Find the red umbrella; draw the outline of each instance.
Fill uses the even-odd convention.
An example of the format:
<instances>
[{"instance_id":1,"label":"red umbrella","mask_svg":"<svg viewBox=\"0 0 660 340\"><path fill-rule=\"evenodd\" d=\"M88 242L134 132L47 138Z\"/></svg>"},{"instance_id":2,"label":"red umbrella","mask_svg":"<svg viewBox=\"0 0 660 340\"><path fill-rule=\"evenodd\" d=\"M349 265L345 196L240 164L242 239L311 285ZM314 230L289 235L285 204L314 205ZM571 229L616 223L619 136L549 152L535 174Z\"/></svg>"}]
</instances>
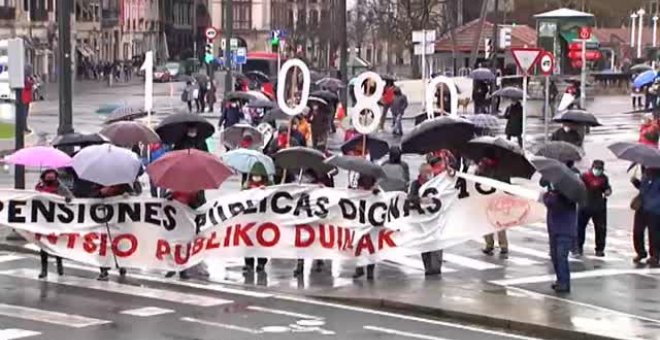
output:
<instances>
[{"instance_id":1,"label":"red umbrella","mask_svg":"<svg viewBox=\"0 0 660 340\"><path fill-rule=\"evenodd\" d=\"M221 160L212 154L194 149L188 149L186 150L172 151L159 158L147 167L147 172L153 181L157 186L180 192L196 192L200 190L211 189L216 189L228 178L232 175L231 169L221 162Z\"/></svg>"}]
</instances>

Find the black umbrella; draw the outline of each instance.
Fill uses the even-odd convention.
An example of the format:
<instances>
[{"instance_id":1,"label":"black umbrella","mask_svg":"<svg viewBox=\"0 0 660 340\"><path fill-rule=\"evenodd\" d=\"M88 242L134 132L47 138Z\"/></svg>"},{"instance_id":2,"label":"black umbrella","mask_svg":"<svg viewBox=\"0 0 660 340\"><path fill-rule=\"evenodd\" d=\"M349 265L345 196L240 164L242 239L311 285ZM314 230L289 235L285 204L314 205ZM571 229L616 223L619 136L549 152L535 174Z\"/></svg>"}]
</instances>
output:
<instances>
[{"instance_id":1,"label":"black umbrella","mask_svg":"<svg viewBox=\"0 0 660 340\"><path fill-rule=\"evenodd\" d=\"M535 155L557 160L561 162L578 161L582 159L583 155L583 150L573 144L561 141L552 141L543 144L536 150Z\"/></svg>"},{"instance_id":2,"label":"black umbrella","mask_svg":"<svg viewBox=\"0 0 660 340\"><path fill-rule=\"evenodd\" d=\"M625 142L618 142L607 147L620 159L627 160L651 168L660 168L660 152L657 148L642 144Z\"/></svg>"},{"instance_id":3,"label":"black umbrella","mask_svg":"<svg viewBox=\"0 0 660 340\"><path fill-rule=\"evenodd\" d=\"M53 139L51 143L53 146L58 148L65 147L86 146L100 144L109 143L109 140L104 136L97 133L88 134L72 133L68 133L70 134L59 135Z\"/></svg>"},{"instance_id":4,"label":"black umbrella","mask_svg":"<svg viewBox=\"0 0 660 340\"><path fill-rule=\"evenodd\" d=\"M535 172L534 168L526 158L521 148L516 144L499 137L484 136L471 139L461 150L461 155L474 161L478 161L485 157L494 157L498 160L495 172L506 177L513 177L530 178Z\"/></svg>"},{"instance_id":5,"label":"black umbrella","mask_svg":"<svg viewBox=\"0 0 660 340\"><path fill-rule=\"evenodd\" d=\"M247 103L247 107L260 108L271 109L277 107L277 104L274 102L261 99L254 99Z\"/></svg>"},{"instance_id":6,"label":"black umbrella","mask_svg":"<svg viewBox=\"0 0 660 340\"><path fill-rule=\"evenodd\" d=\"M287 114L278 107L273 109L272 109L267 112L262 119L262 121L267 122L274 122L280 120L289 120L293 117Z\"/></svg>"},{"instance_id":7,"label":"black umbrella","mask_svg":"<svg viewBox=\"0 0 660 340\"><path fill-rule=\"evenodd\" d=\"M455 149L464 145L475 135L476 129L474 125L465 119L447 116L444 116L425 121L418 125L408 134L402 139L401 147L403 153L408 153L425 154L442 149Z\"/></svg>"},{"instance_id":8,"label":"black umbrella","mask_svg":"<svg viewBox=\"0 0 660 340\"><path fill-rule=\"evenodd\" d=\"M276 164L280 167L294 172L303 171L309 169L320 175L325 176L334 169L334 167L325 163L324 162L326 158L325 154L315 149L303 147L291 147L277 152L273 157Z\"/></svg>"},{"instance_id":9,"label":"black umbrella","mask_svg":"<svg viewBox=\"0 0 660 340\"><path fill-rule=\"evenodd\" d=\"M310 96L321 98L327 101L328 102L337 102L339 101L339 97L334 93L330 91L324 90L319 90L310 93Z\"/></svg>"},{"instance_id":10,"label":"black umbrella","mask_svg":"<svg viewBox=\"0 0 660 340\"><path fill-rule=\"evenodd\" d=\"M503 88L498 90L493 93L493 96L497 96L505 98L514 99L519 100L523 98L523 92L520 88L514 87L505 87Z\"/></svg>"},{"instance_id":11,"label":"black umbrella","mask_svg":"<svg viewBox=\"0 0 660 340\"><path fill-rule=\"evenodd\" d=\"M366 159L362 157L354 156L344 156L336 155L323 161L327 164L332 166L350 171L356 172L360 174L370 176L376 178L385 178L386 176L384 172L380 166L371 162Z\"/></svg>"},{"instance_id":12,"label":"black umbrella","mask_svg":"<svg viewBox=\"0 0 660 340\"><path fill-rule=\"evenodd\" d=\"M178 142L182 139L187 132L188 128L193 127L197 129L197 138L204 139L211 137L215 131L215 127L204 118L196 114L186 113L177 113L169 116L162 120L155 130L161 138L163 142L170 144Z\"/></svg>"},{"instance_id":13,"label":"black umbrella","mask_svg":"<svg viewBox=\"0 0 660 340\"><path fill-rule=\"evenodd\" d=\"M563 163L559 161L542 157L538 157L531 161L536 170L542 175L542 178L550 182L555 189L574 202L581 204L585 203L587 199L587 192L586 187L579 175L569 168Z\"/></svg>"},{"instance_id":14,"label":"black umbrella","mask_svg":"<svg viewBox=\"0 0 660 340\"><path fill-rule=\"evenodd\" d=\"M322 73L317 71L311 70L310 71L310 81L314 83L324 78L326 76Z\"/></svg>"},{"instance_id":15,"label":"black umbrella","mask_svg":"<svg viewBox=\"0 0 660 340\"><path fill-rule=\"evenodd\" d=\"M130 106L122 106L112 111L106 119L104 123L109 124L120 121L128 121L144 117L148 114L143 108L134 107Z\"/></svg>"},{"instance_id":16,"label":"black umbrella","mask_svg":"<svg viewBox=\"0 0 660 340\"><path fill-rule=\"evenodd\" d=\"M396 82L397 78L395 76L387 74L383 75L381 75L381 79L385 81L386 82L392 82L390 83Z\"/></svg>"},{"instance_id":17,"label":"black umbrella","mask_svg":"<svg viewBox=\"0 0 660 340\"><path fill-rule=\"evenodd\" d=\"M631 72L635 73L639 73L651 70L653 70L653 69L650 65L644 64L639 64L632 66L630 69Z\"/></svg>"},{"instance_id":18,"label":"black umbrella","mask_svg":"<svg viewBox=\"0 0 660 340\"><path fill-rule=\"evenodd\" d=\"M498 130L500 130L502 124L496 116L488 114L473 114L464 116L464 118L472 122L479 131L477 132L481 135L495 135Z\"/></svg>"},{"instance_id":19,"label":"black umbrella","mask_svg":"<svg viewBox=\"0 0 660 340\"><path fill-rule=\"evenodd\" d=\"M311 96L309 96L308 101L308 106L311 106L311 104L316 103L324 106L328 106L328 101L325 100L319 97Z\"/></svg>"},{"instance_id":20,"label":"black umbrella","mask_svg":"<svg viewBox=\"0 0 660 340\"><path fill-rule=\"evenodd\" d=\"M559 114L554 117L552 121L563 123L571 123L583 125L594 126L599 126L601 125L593 114L587 112L583 110L566 110Z\"/></svg>"},{"instance_id":21,"label":"black umbrella","mask_svg":"<svg viewBox=\"0 0 660 340\"><path fill-rule=\"evenodd\" d=\"M470 73L470 78L475 79L473 80L489 81L493 81L497 78L496 77L490 69L484 68L477 68Z\"/></svg>"},{"instance_id":22,"label":"black umbrella","mask_svg":"<svg viewBox=\"0 0 660 340\"><path fill-rule=\"evenodd\" d=\"M242 101L246 101L248 102L252 100L257 99L256 97L248 93L240 91L232 91L234 92L230 92L225 96L225 100L231 101L238 100Z\"/></svg>"},{"instance_id":23,"label":"black umbrella","mask_svg":"<svg viewBox=\"0 0 660 340\"><path fill-rule=\"evenodd\" d=\"M384 140L373 137L367 135L365 140L365 135L357 135L352 138L343 144L341 148L342 153L347 154L352 151L363 148L362 147L364 143L369 154L372 159L378 159L388 154L389 150L389 144Z\"/></svg>"},{"instance_id":24,"label":"black umbrella","mask_svg":"<svg viewBox=\"0 0 660 340\"><path fill-rule=\"evenodd\" d=\"M326 88L332 90L336 90L340 88L343 88L344 86L343 82L339 79L330 77L320 79L315 84L322 88Z\"/></svg>"},{"instance_id":25,"label":"black umbrella","mask_svg":"<svg viewBox=\"0 0 660 340\"><path fill-rule=\"evenodd\" d=\"M263 72L261 71L256 70L252 71L249 71L244 73L245 76L251 79L258 80L256 81L263 82L270 82L270 77Z\"/></svg>"},{"instance_id":26,"label":"black umbrella","mask_svg":"<svg viewBox=\"0 0 660 340\"><path fill-rule=\"evenodd\" d=\"M415 125L416 126L428 120L428 116L426 112L421 112L414 117L414 121ZM448 112L440 111L438 110L434 112L434 116L435 118L445 116L449 114Z\"/></svg>"}]
</instances>

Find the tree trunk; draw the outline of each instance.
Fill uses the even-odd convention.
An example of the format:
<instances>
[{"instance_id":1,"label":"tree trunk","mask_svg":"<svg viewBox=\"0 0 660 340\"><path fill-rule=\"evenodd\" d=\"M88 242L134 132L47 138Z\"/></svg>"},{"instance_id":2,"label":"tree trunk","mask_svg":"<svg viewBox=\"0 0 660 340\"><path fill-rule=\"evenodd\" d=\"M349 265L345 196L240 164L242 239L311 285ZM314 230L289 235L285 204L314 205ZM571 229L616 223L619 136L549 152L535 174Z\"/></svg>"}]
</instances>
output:
<instances>
[{"instance_id":1,"label":"tree trunk","mask_svg":"<svg viewBox=\"0 0 660 340\"><path fill-rule=\"evenodd\" d=\"M420 66L419 64L421 59L417 56L415 56L414 51L414 45L411 45L408 49L410 54L411 62L411 66L412 78L414 79L421 78Z\"/></svg>"},{"instance_id":2,"label":"tree trunk","mask_svg":"<svg viewBox=\"0 0 660 340\"><path fill-rule=\"evenodd\" d=\"M476 67L476 61L479 49L479 44L481 44L481 37L485 23L488 2L487 0L483 0L482 4L480 24L477 36L474 39L470 61L469 67Z\"/></svg>"}]
</instances>

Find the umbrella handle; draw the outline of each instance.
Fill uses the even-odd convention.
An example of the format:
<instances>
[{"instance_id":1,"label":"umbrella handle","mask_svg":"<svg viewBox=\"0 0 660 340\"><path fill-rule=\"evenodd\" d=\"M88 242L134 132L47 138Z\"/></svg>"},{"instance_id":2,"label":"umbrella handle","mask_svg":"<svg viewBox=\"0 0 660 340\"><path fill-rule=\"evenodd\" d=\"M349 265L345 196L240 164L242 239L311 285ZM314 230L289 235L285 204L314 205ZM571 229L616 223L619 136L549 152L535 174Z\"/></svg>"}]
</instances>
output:
<instances>
[{"instance_id":1,"label":"umbrella handle","mask_svg":"<svg viewBox=\"0 0 660 340\"><path fill-rule=\"evenodd\" d=\"M106 220L105 224L108 237L111 247L111 251L115 265L115 269L119 269L118 261L116 256L112 250L113 239L111 233L108 222ZM103 209L105 213L106 212L105 209L106 209L104 205Z\"/></svg>"}]
</instances>

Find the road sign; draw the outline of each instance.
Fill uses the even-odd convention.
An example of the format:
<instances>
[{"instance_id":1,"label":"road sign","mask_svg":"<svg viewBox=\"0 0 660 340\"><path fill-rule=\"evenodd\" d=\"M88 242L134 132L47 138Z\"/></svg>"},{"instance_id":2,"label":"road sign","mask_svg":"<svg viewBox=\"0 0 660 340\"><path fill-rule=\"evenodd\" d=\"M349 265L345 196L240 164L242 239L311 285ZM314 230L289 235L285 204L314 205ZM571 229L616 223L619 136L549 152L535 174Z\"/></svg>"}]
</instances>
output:
<instances>
[{"instance_id":1,"label":"road sign","mask_svg":"<svg viewBox=\"0 0 660 340\"><path fill-rule=\"evenodd\" d=\"M512 48L511 51L513 55L515 61L517 65L524 74L527 75L537 62L543 50L538 48Z\"/></svg>"},{"instance_id":2,"label":"road sign","mask_svg":"<svg viewBox=\"0 0 660 340\"><path fill-rule=\"evenodd\" d=\"M584 27L580 27L578 37L579 35L579 39L584 40L591 40L592 28L588 26L582 26Z\"/></svg>"},{"instance_id":3,"label":"road sign","mask_svg":"<svg viewBox=\"0 0 660 340\"><path fill-rule=\"evenodd\" d=\"M235 63L241 65L246 63L247 59L247 48L243 47L240 47L236 49L235 56Z\"/></svg>"},{"instance_id":4,"label":"road sign","mask_svg":"<svg viewBox=\"0 0 660 340\"><path fill-rule=\"evenodd\" d=\"M414 55L422 55L424 52L427 56L428 55L434 54L435 50L435 45L433 44L427 44L425 49L422 44L415 44L414 47Z\"/></svg>"},{"instance_id":5,"label":"road sign","mask_svg":"<svg viewBox=\"0 0 660 340\"><path fill-rule=\"evenodd\" d=\"M435 30L422 30L418 31L413 31L412 34L412 41L415 43L423 43L425 39L426 43L433 42L436 40L436 34ZM423 36L426 35L426 38Z\"/></svg>"},{"instance_id":6,"label":"road sign","mask_svg":"<svg viewBox=\"0 0 660 340\"><path fill-rule=\"evenodd\" d=\"M236 50L238 47L238 39L234 38L231 38L230 43L231 50ZM224 51L226 48L226 39L224 38L222 39L221 40L221 47Z\"/></svg>"},{"instance_id":7,"label":"road sign","mask_svg":"<svg viewBox=\"0 0 660 340\"><path fill-rule=\"evenodd\" d=\"M485 59L490 59L490 57L493 51L492 40L489 38L485 38L484 41L484 55Z\"/></svg>"},{"instance_id":8,"label":"road sign","mask_svg":"<svg viewBox=\"0 0 660 340\"><path fill-rule=\"evenodd\" d=\"M511 45L511 40L512 28L510 27L501 27L499 33L499 48L501 49L505 49L510 47Z\"/></svg>"},{"instance_id":9,"label":"road sign","mask_svg":"<svg viewBox=\"0 0 660 340\"><path fill-rule=\"evenodd\" d=\"M544 75L548 76L552 74L553 73L554 65L554 57L552 53L546 51L546 52L542 53L539 59L539 62L540 70Z\"/></svg>"},{"instance_id":10,"label":"road sign","mask_svg":"<svg viewBox=\"0 0 660 340\"><path fill-rule=\"evenodd\" d=\"M216 29L212 27L208 27L205 31L205 35L207 39L211 39L212 40L216 38L218 33Z\"/></svg>"}]
</instances>

